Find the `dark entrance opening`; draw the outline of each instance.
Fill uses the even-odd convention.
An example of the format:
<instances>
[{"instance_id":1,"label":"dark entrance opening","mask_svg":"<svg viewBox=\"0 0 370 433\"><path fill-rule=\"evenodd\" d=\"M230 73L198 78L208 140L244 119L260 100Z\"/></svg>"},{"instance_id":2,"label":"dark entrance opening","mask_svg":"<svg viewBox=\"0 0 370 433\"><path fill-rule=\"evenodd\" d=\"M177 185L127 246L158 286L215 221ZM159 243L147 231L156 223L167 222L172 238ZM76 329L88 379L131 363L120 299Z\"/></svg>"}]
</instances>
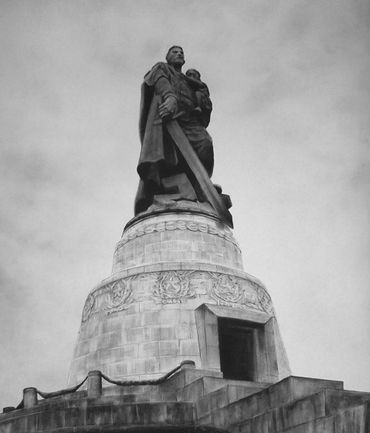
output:
<instances>
[{"instance_id":1,"label":"dark entrance opening","mask_svg":"<svg viewBox=\"0 0 370 433\"><path fill-rule=\"evenodd\" d=\"M232 379L253 381L255 376L255 339L256 325L245 321L232 319L218 318L220 357L221 370L225 378Z\"/></svg>"}]
</instances>

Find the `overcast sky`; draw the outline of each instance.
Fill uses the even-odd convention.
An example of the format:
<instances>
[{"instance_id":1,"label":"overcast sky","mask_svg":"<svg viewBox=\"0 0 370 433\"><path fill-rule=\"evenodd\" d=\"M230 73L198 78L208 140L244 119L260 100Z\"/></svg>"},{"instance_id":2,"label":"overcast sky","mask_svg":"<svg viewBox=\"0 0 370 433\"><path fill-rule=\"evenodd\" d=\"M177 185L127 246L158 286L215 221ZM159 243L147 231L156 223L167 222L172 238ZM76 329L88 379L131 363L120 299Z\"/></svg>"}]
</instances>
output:
<instances>
[{"instance_id":1,"label":"overcast sky","mask_svg":"<svg viewBox=\"0 0 370 433\"><path fill-rule=\"evenodd\" d=\"M110 274L113 251L126 222L133 216L133 203L138 180L136 166L139 154L138 123L140 88L143 75L157 61L163 60L169 45L183 45L187 65L199 69L211 92L214 110L209 130L215 144L215 172L213 178L233 198L234 233L243 251L245 271L263 280L272 296L293 374L343 380L347 389L370 390L369 365L370 353L369 332L370 180L369 123L370 79L370 3L366 0L290 0L194 1L0 0L1 91L0 106L1 163L0 342L0 407L19 404L24 386L36 386L44 392L64 388L86 296L93 287Z\"/></svg>"}]
</instances>

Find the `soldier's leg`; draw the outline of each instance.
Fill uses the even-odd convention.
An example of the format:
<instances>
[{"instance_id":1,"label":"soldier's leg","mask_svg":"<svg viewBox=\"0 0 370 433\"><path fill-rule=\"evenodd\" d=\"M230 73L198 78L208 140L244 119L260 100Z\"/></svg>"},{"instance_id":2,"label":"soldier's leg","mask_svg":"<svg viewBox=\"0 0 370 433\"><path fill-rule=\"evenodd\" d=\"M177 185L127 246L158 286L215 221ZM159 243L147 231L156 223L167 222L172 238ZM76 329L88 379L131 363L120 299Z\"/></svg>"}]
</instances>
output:
<instances>
[{"instance_id":1,"label":"soldier's leg","mask_svg":"<svg viewBox=\"0 0 370 433\"><path fill-rule=\"evenodd\" d=\"M206 170L209 177L211 177L213 172L214 164L214 155L212 139L207 137L203 139L198 141L190 141L192 146Z\"/></svg>"}]
</instances>

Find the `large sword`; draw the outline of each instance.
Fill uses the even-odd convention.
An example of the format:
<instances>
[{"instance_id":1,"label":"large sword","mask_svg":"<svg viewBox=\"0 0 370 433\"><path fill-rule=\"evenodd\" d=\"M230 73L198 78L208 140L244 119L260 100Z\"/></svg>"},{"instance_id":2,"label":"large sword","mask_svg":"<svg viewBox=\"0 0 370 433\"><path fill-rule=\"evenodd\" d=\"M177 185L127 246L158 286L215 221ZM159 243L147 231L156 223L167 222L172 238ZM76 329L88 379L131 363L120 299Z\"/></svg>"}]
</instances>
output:
<instances>
[{"instance_id":1,"label":"large sword","mask_svg":"<svg viewBox=\"0 0 370 433\"><path fill-rule=\"evenodd\" d=\"M176 120L173 119L163 122L177 147L191 170L194 174L196 180L205 197L207 200L215 210L221 219L229 226L233 229L233 222L231 213L228 210L211 181L203 165L191 145L188 139Z\"/></svg>"}]
</instances>

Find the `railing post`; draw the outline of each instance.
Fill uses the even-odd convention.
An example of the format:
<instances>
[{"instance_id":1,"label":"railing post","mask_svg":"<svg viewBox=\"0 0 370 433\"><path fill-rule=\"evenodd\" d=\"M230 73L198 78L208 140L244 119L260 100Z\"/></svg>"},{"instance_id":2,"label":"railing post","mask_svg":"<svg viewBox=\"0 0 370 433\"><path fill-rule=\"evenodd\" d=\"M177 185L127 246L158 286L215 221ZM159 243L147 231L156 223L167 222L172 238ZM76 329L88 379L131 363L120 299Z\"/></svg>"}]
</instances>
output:
<instances>
[{"instance_id":1,"label":"railing post","mask_svg":"<svg viewBox=\"0 0 370 433\"><path fill-rule=\"evenodd\" d=\"M37 389L33 387L28 387L23 390L23 398L24 408L30 408L36 406L38 401L37 396Z\"/></svg>"},{"instance_id":2,"label":"railing post","mask_svg":"<svg viewBox=\"0 0 370 433\"><path fill-rule=\"evenodd\" d=\"M4 413L8 413L14 411L15 409L15 407L13 406L6 406L8 407L4 407L2 412Z\"/></svg>"},{"instance_id":3,"label":"railing post","mask_svg":"<svg viewBox=\"0 0 370 433\"><path fill-rule=\"evenodd\" d=\"M195 368L195 362L191 360L185 360L180 363L181 370L183 370L189 368Z\"/></svg>"},{"instance_id":4,"label":"railing post","mask_svg":"<svg viewBox=\"0 0 370 433\"><path fill-rule=\"evenodd\" d=\"M98 369L93 371L88 372L87 390L88 396L89 398L93 398L100 397L102 393L102 380L101 373Z\"/></svg>"}]
</instances>

